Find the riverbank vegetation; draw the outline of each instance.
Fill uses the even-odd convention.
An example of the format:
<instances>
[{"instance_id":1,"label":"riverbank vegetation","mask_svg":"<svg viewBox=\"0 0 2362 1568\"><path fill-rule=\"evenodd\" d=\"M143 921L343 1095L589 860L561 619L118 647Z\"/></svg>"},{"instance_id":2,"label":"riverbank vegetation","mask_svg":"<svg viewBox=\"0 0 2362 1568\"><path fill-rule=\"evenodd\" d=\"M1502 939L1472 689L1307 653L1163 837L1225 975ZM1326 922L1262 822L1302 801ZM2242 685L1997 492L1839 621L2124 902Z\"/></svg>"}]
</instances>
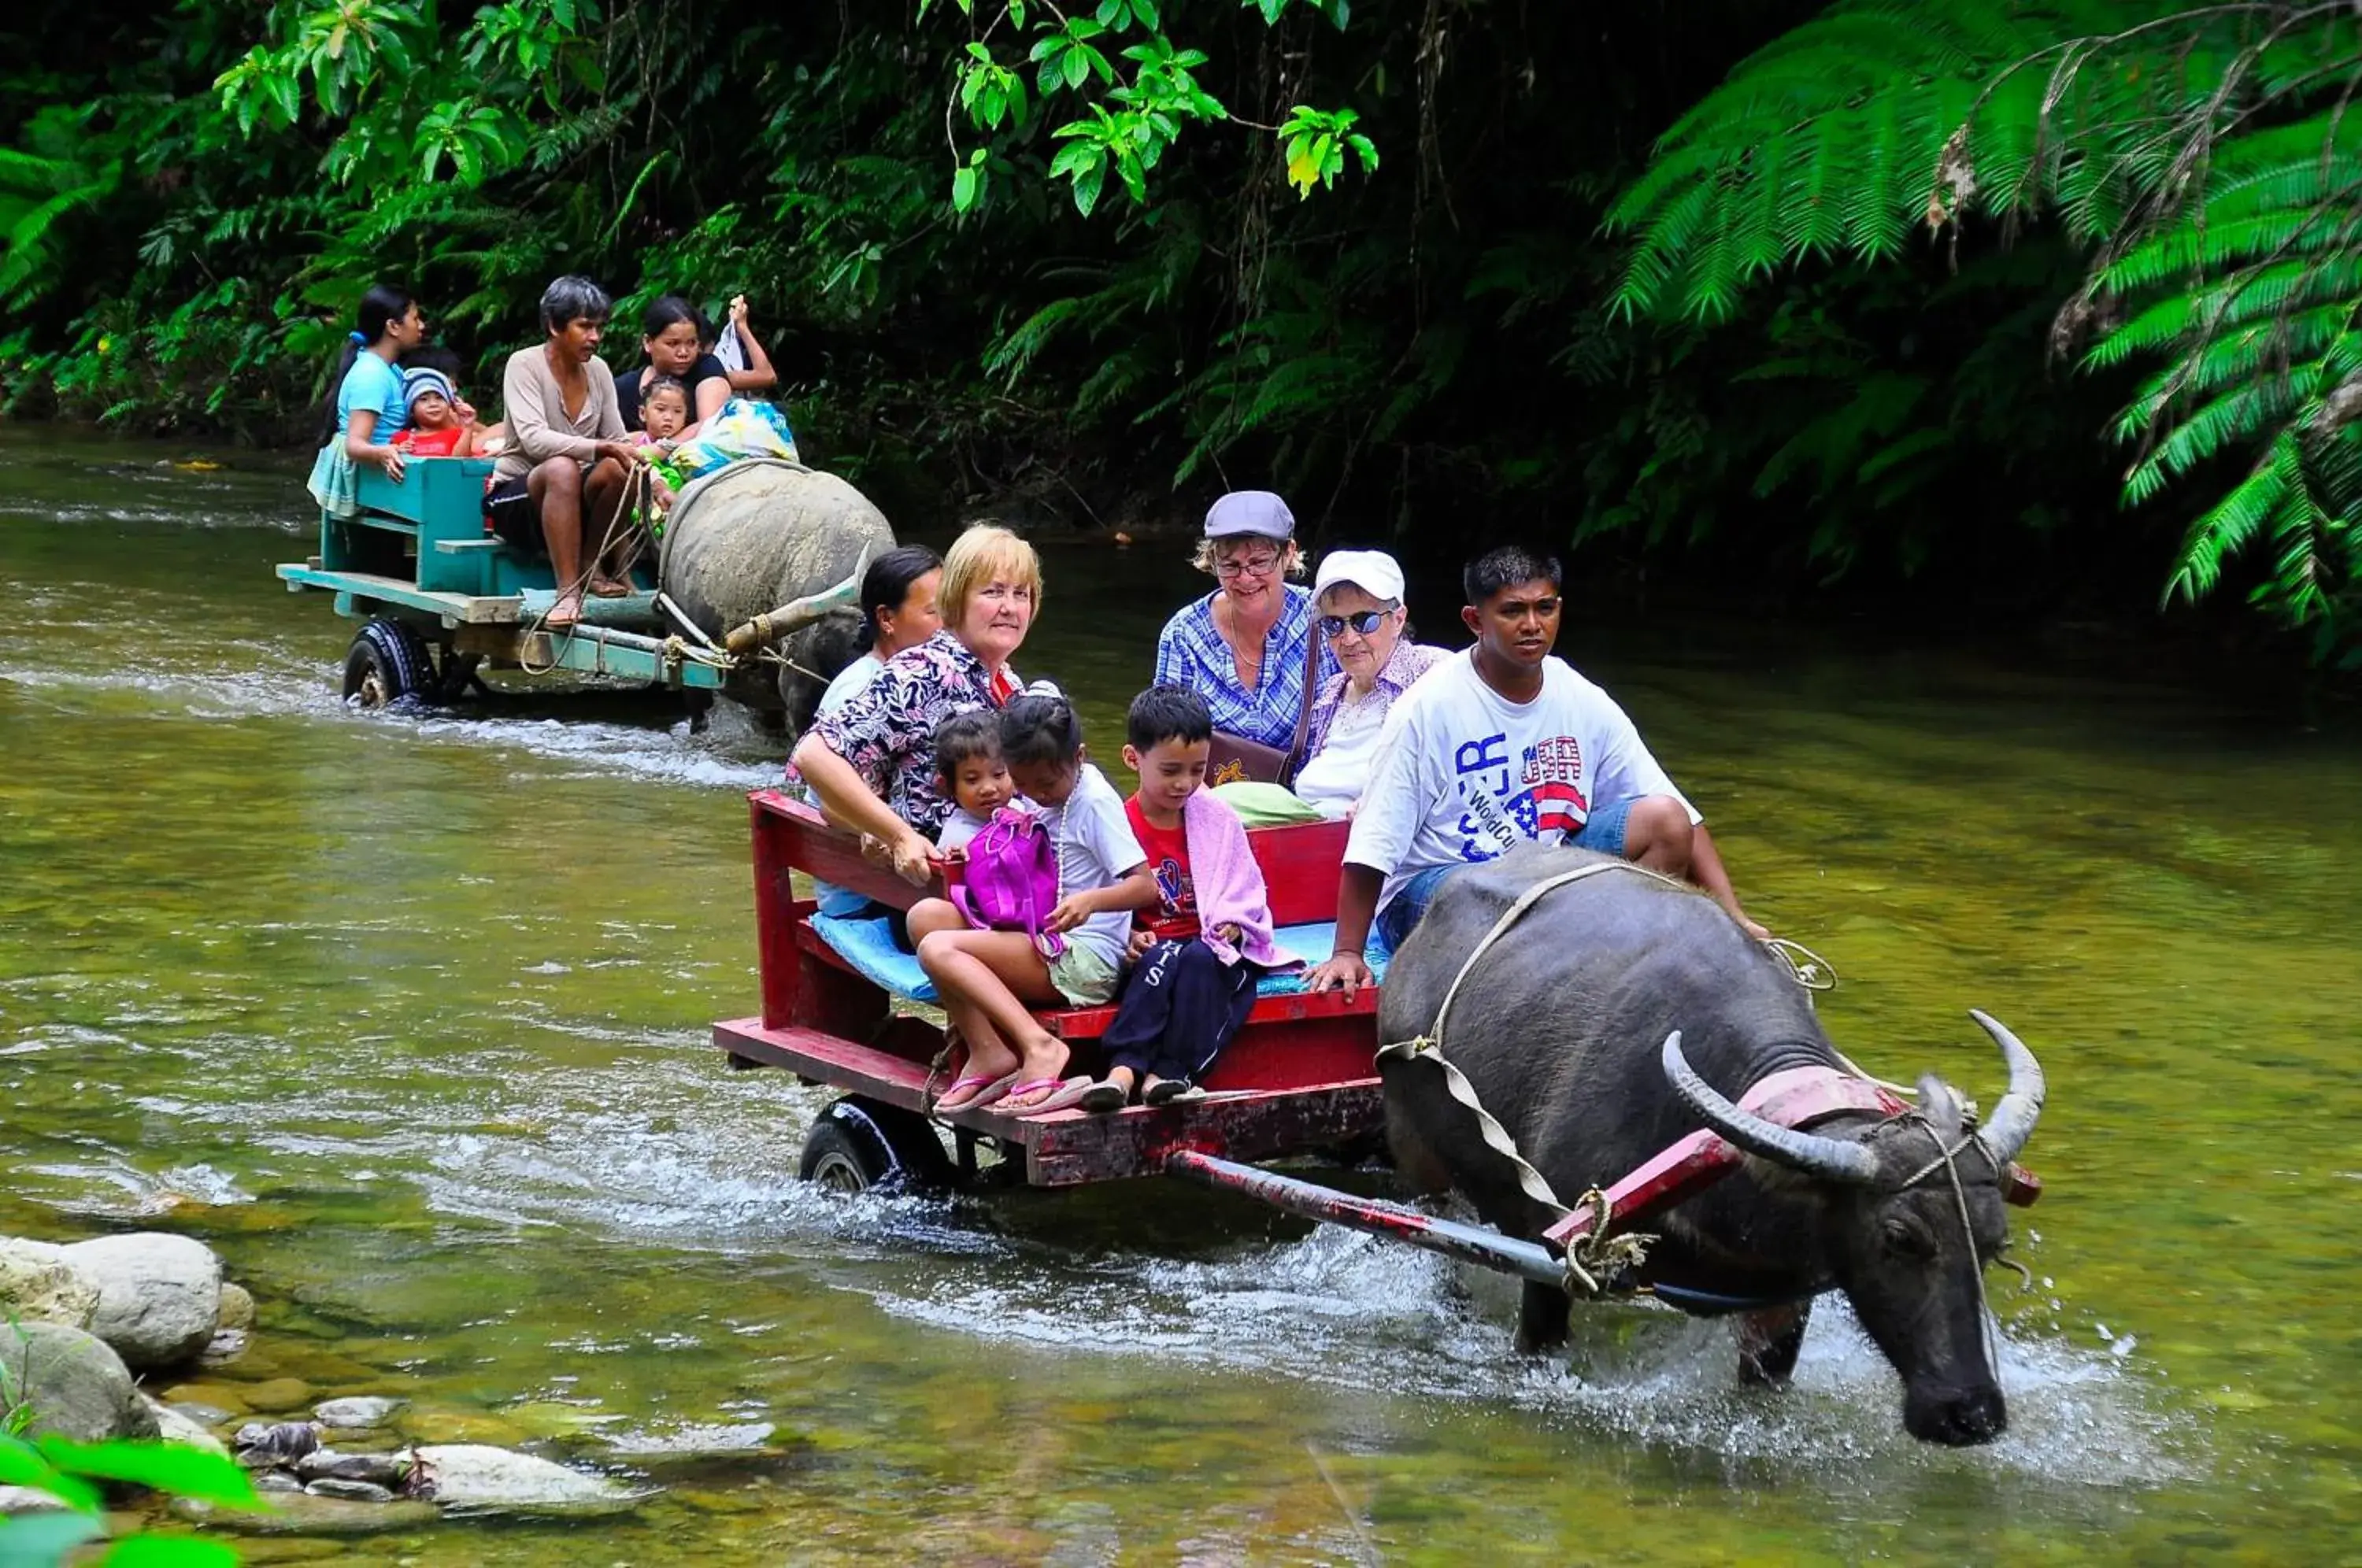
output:
<instances>
[{"instance_id":1,"label":"riverbank vegetation","mask_svg":"<svg viewBox=\"0 0 2362 1568\"><path fill-rule=\"evenodd\" d=\"M873 7L512 0L474 9L432 0L206 0L122 21L30 0L0 24L0 359L14 411L290 442L360 290L379 275L405 280L479 371L531 332L530 304L553 271L590 271L634 308L658 292L753 299L806 446L905 518L996 506L1112 526L1181 515L1220 482L1273 484L1333 536L1388 537L1415 560L1454 558L1478 535L1518 534L1574 547L1580 569L1738 585L1755 600L1959 603L2004 621L2204 612L2331 668L2362 660L2362 118L2348 116L2362 42L2347 7L2265 5L2191 10L2099 0L1523 7L1471 0L1101 1L945 0Z\"/></svg>"}]
</instances>

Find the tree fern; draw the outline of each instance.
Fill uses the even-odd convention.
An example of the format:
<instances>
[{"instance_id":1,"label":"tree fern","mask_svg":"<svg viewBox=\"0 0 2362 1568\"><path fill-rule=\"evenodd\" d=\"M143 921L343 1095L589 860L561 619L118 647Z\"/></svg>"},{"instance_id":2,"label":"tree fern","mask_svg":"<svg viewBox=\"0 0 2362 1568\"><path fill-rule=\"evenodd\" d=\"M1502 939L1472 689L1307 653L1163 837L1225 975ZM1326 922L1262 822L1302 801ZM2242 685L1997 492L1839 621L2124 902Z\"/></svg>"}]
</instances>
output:
<instances>
[{"instance_id":1,"label":"tree fern","mask_svg":"<svg viewBox=\"0 0 2362 1568\"><path fill-rule=\"evenodd\" d=\"M2136 447L2122 485L2126 503L2142 503L2245 451L2247 473L2192 521L2169 580L2167 597L2201 598L2241 551L2259 552L2257 602L2295 624L2328 623L2335 638L2362 630L2362 116L2350 101L2362 79L2362 21L2349 6L2260 4L2185 9L2128 0L1843 0L1748 59L1661 138L1650 165L1610 208L1608 226L1632 237L1628 267L1610 301L1616 311L1717 318L1732 311L1735 293L1780 261L1838 255L1877 263L1906 250L1914 228L1933 238L2052 215L2091 256L2085 283L2061 310L2052 339L2093 371L2158 361L2116 422L2116 436ZM1773 460L1780 474L1821 453L1826 432Z\"/></svg>"}]
</instances>

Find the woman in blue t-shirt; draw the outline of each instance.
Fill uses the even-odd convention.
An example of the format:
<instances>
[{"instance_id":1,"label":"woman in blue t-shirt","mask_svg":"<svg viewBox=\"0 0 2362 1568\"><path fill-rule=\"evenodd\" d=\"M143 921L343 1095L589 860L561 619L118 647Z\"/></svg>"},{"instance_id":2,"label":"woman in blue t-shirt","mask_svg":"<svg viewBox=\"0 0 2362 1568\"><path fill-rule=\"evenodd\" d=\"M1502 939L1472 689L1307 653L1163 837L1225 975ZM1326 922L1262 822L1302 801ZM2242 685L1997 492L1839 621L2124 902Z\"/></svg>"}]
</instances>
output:
<instances>
[{"instance_id":1,"label":"woman in blue t-shirt","mask_svg":"<svg viewBox=\"0 0 2362 1568\"><path fill-rule=\"evenodd\" d=\"M367 291L359 308L357 329L350 333L329 385L335 389L323 414L320 448L308 486L315 498L330 515L347 517L359 511L355 491L357 464L367 463L381 468L390 480L401 482L404 459L391 439L407 424L408 409L396 358L424 340L425 323L414 297L397 286L379 282Z\"/></svg>"}]
</instances>

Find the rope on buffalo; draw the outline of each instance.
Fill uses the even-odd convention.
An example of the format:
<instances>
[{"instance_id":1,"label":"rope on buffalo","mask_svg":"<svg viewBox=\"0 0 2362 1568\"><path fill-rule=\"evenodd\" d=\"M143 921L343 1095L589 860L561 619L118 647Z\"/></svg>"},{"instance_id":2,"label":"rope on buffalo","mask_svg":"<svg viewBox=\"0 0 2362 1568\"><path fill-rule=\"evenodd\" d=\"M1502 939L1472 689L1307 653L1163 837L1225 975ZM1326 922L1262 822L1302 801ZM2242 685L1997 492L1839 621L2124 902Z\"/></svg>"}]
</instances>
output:
<instances>
[{"instance_id":1,"label":"rope on buffalo","mask_svg":"<svg viewBox=\"0 0 2362 1568\"><path fill-rule=\"evenodd\" d=\"M1958 1156L1972 1147L1984 1157L1999 1180L2005 1175L2004 1166L1978 1132L1965 1132L1959 1143L1947 1148L1940 1132L1924 1116L1913 1118L1937 1147L1937 1155L1905 1179L1899 1190L1908 1190L1940 1166L1947 1173L1971 1264L1977 1263L1977 1249L1971 1217L1956 1162ZM1980 1329L1989 1364L1997 1380L2000 1369L1999 1342L1984 1285L1982 1266L1972 1268L1978 1295ZM2027 1277L2021 1266L2021 1277Z\"/></svg>"},{"instance_id":2,"label":"rope on buffalo","mask_svg":"<svg viewBox=\"0 0 2362 1568\"><path fill-rule=\"evenodd\" d=\"M1544 897L1561 888L1593 876L1621 870L1650 878L1685 892L1692 890L1674 878L1628 861L1599 859L1560 872L1525 889L1505 911L1466 957L1447 990L1428 1034L1380 1046L1376 1056L1430 1061L1441 1070L1450 1097L1474 1115L1484 1143L1509 1164L1524 1194L1562 1220L1576 1210L1558 1198L1546 1177L1522 1155L1514 1138L1485 1107L1463 1074L1441 1054L1449 1014L1462 987L1480 959ZM1617 1274L1639 1265L1653 1237L1636 1233L1610 1238L1606 1233L1612 1214L1606 1194L1594 1187L1577 1202L1593 1209L1594 1222L1588 1233L1568 1248L1564 1259L1570 1293L1596 1297Z\"/></svg>"},{"instance_id":3,"label":"rope on buffalo","mask_svg":"<svg viewBox=\"0 0 2362 1568\"><path fill-rule=\"evenodd\" d=\"M1449 1095L1474 1116L1484 1143L1510 1165L1522 1192L1562 1220L1584 1207L1592 1209L1593 1225L1568 1248L1564 1257L1569 1292L1584 1297L1598 1297L1617 1274L1639 1267L1655 1236L1648 1234L1608 1235L1613 1209L1605 1193L1596 1187L1585 1192L1572 1209L1558 1198L1546 1177L1523 1156L1514 1138L1486 1109L1463 1074L1442 1055L1446 1021L1456 996L1481 957L1543 898L1561 888L1598 874L1621 870L1650 878L1677 890L1698 897L1698 889L1651 868L1624 860L1599 860L1571 868L1528 888L1505 911L1466 957L1447 990L1429 1034L1379 1046L1376 1056L1429 1061L1440 1069ZM1770 938L1760 944L1806 991L1828 990L1838 982L1834 967L1808 948L1783 938ZM1847 1067L1867 1079L1870 1076L1849 1063Z\"/></svg>"}]
</instances>

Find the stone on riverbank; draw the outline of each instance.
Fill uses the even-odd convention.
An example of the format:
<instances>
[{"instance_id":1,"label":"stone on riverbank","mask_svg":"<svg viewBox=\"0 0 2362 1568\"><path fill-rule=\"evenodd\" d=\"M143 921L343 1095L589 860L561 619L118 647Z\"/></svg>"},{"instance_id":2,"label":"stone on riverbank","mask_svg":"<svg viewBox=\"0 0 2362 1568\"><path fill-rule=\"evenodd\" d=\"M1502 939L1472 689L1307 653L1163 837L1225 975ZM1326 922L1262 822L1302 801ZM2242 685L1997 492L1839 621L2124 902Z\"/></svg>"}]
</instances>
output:
<instances>
[{"instance_id":1,"label":"stone on riverbank","mask_svg":"<svg viewBox=\"0 0 2362 1568\"><path fill-rule=\"evenodd\" d=\"M61 1250L99 1287L99 1300L90 1324L91 1331L115 1348L128 1366L142 1371L182 1364L195 1357L214 1336L220 1306L221 1265L212 1251L192 1238L161 1232L140 1232L78 1242Z\"/></svg>"},{"instance_id":2,"label":"stone on riverbank","mask_svg":"<svg viewBox=\"0 0 2362 1568\"><path fill-rule=\"evenodd\" d=\"M183 1411L143 1395L142 1398L155 1417L160 1438L165 1441L185 1445L224 1458L230 1456L228 1447L203 1424Z\"/></svg>"},{"instance_id":3,"label":"stone on riverbank","mask_svg":"<svg viewBox=\"0 0 2362 1568\"><path fill-rule=\"evenodd\" d=\"M175 1498L170 1510L180 1518L246 1534L317 1536L358 1536L418 1529L433 1525L440 1516L431 1504L403 1501L367 1502L273 1491L269 1513L221 1507L200 1499Z\"/></svg>"},{"instance_id":4,"label":"stone on riverbank","mask_svg":"<svg viewBox=\"0 0 2362 1568\"><path fill-rule=\"evenodd\" d=\"M34 1416L27 1436L55 1435L71 1441L93 1442L119 1438L153 1439L159 1433L156 1417L137 1388L121 1357L101 1339L68 1325L36 1321L17 1323L0 1335L0 1405L29 1405Z\"/></svg>"},{"instance_id":5,"label":"stone on riverbank","mask_svg":"<svg viewBox=\"0 0 2362 1568\"><path fill-rule=\"evenodd\" d=\"M408 1455L414 1467L407 1486L412 1495L460 1512L594 1513L617 1511L635 1505L638 1496L607 1478L587 1474L534 1456L485 1445L448 1444L418 1447Z\"/></svg>"},{"instance_id":6,"label":"stone on riverbank","mask_svg":"<svg viewBox=\"0 0 2362 1568\"><path fill-rule=\"evenodd\" d=\"M385 1397L350 1397L322 1401L314 1410L315 1419L332 1430L378 1427L407 1403L405 1399Z\"/></svg>"},{"instance_id":7,"label":"stone on riverbank","mask_svg":"<svg viewBox=\"0 0 2362 1568\"><path fill-rule=\"evenodd\" d=\"M87 1331L100 1302L98 1282L67 1255L64 1247L17 1238L0 1238L0 1319L57 1322Z\"/></svg>"}]
</instances>

